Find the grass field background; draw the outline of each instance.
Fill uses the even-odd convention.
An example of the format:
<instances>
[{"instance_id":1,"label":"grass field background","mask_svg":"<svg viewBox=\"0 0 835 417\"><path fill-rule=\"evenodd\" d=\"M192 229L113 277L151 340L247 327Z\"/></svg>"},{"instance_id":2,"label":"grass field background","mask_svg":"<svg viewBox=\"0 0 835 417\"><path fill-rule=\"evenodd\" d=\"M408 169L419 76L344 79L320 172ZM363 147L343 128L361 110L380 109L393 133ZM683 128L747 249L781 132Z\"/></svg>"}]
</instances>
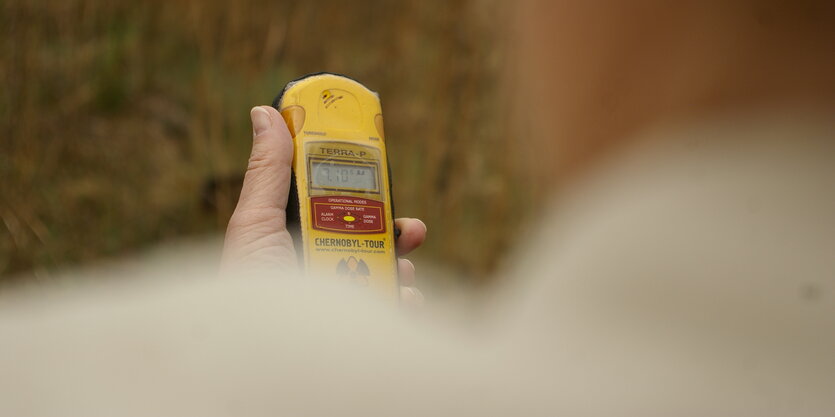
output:
<instances>
[{"instance_id":1,"label":"grass field background","mask_svg":"<svg viewBox=\"0 0 835 417\"><path fill-rule=\"evenodd\" d=\"M253 105L268 104L287 81L309 72L328 71L349 74L380 93L383 101L398 216L420 217L430 226L429 241L415 255L458 272L465 284L479 285L495 266L536 199L535 187L526 186L525 164L509 138L497 81L503 62L503 16L489 2L476 0L396 1L217 1L0 0L0 203L0 280L16 276L46 279L58 268L122 256L162 242L222 232L233 208L252 141L248 113Z\"/></svg>"}]
</instances>

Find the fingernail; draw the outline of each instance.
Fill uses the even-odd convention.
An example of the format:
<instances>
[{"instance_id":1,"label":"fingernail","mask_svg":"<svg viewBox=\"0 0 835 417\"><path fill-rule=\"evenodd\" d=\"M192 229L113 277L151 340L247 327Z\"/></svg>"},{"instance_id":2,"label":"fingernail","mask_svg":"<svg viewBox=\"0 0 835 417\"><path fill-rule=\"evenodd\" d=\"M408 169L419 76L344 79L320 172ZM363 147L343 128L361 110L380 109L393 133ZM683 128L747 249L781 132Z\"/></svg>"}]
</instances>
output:
<instances>
[{"instance_id":1,"label":"fingernail","mask_svg":"<svg viewBox=\"0 0 835 417\"><path fill-rule=\"evenodd\" d=\"M425 298L421 291L416 288L412 287L401 287L401 298L409 307L418 308L423 306L425 302Z\"/></svg>"},{"instance_id":2,"label":"fingernail","mask_svg":"<svg viewBox=\"0 0 835 417\"><path fill-rule=\"evenodd\" d=\"M270 116L267 111L259 106L252 108L250 113L253 129L254 134L258 135L262 133L268 129L271 125L271 121Z\"/></svg>"},{"instance_id":3,"label":"fingernail","mask_svg":"<svg viewBox=\"0 0 835 417\"><path fill-rule=\"evenodd\" d=\"M423 226L425 234L428 230L426 224L421 220L416 218L413 219L417 221Z\"/></svg>"}]
</instances>

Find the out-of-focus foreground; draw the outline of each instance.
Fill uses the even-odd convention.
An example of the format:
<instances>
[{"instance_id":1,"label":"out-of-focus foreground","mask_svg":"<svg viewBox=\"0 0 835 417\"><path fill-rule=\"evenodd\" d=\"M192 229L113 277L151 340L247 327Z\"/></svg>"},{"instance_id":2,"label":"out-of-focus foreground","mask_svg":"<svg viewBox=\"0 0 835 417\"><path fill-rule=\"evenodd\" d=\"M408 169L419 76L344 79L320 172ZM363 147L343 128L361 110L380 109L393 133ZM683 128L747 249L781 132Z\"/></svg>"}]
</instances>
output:
<instances>
[{"instance_id":1,"label":"out-of-focus foreground","mask_svg":"<svg viewBox=\"0 0 835 417\"><path fill-rule=\"evenodd\" d=\"M162 241L223 231L234 206L251 143L248 111L253 105L268 104L287 81L309 72L328 71L349 74L379 92L383 100L395 185L397 215L423 218L432 234L421 254L474 278L486 275L508 242L501 237L518 225L532 191L510 183L520 175L498 114L496 76L501 61L496 11L476 0L343 2L334 0L265 2L259 1L116 2L99 0L13 0L0 3L0 78L4 87L0 92L0 277L34 269L34 276L47 277L54 268L115 256Z\"/></svg>"}]
</instances>

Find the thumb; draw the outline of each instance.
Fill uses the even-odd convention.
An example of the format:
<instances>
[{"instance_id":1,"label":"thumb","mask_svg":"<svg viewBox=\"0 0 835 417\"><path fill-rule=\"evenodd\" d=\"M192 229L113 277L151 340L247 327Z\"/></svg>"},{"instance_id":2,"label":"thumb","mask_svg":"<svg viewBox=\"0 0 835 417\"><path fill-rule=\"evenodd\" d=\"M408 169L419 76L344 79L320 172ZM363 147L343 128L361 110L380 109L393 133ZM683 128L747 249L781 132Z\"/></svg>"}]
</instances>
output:
<instances>
[{"instance_id":1,"label":"thumb","mask_svg":"<svg viewBox=\"0 0 835 417\"><path fill-rule=\"evenodd\" d=\"M290 183L291 165L293 154L293 144L290 133L284 120L276 109L268 106L256 106L250 112L253 130L253 145L238 204L236 211L243 211L268 209L286 209Z\"/></svg>"},{"instance_id":2,"label":"thumb","mask_svg":"<svg viewBox=\"0 0 835 417\"><path fill-rule=\"evenodd\" d=\"M286 228L286 209L290 184L293 143L290 133L283 119L276 109L266 106L259 106L252 109L250 113L253 129L253 146L238 203L228 225L224 243L223 264L229 266L236 266L242 264L264 264L275 267L295 268L296 260L292 239Z\"/></svg>"}]
</instances>

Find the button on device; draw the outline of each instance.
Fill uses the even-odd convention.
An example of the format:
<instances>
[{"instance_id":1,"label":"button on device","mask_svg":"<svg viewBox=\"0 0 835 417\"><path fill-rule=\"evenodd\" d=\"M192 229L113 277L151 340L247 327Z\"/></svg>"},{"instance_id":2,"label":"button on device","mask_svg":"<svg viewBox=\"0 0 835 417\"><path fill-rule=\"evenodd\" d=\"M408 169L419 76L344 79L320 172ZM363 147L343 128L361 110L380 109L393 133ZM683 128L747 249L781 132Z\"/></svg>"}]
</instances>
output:
<instances>
[{"instance_id":1,"label":"button on device","mask_svg":"<svg viewBox=\"0 0 835 417\"><path fill-rule=\"evenodd\" d=\"M354 217L350 215L345 215L343 218L343 220L350 223L350 222L354 222L356 220L355 217Z\"/></svg>"},{"instance_id":2,"label":"button on device","mask_svg":"<svg viewBox=\"0 0 835 417\"><path fill-rule=\"evenodd\" d=\"M305 118L305 112L304 108L300 106L294 105L282 109L281 112L282 117L284 118L289 130L292 132L294 136L300 132L304 124Z\"/></svg>"}]
</instances>

